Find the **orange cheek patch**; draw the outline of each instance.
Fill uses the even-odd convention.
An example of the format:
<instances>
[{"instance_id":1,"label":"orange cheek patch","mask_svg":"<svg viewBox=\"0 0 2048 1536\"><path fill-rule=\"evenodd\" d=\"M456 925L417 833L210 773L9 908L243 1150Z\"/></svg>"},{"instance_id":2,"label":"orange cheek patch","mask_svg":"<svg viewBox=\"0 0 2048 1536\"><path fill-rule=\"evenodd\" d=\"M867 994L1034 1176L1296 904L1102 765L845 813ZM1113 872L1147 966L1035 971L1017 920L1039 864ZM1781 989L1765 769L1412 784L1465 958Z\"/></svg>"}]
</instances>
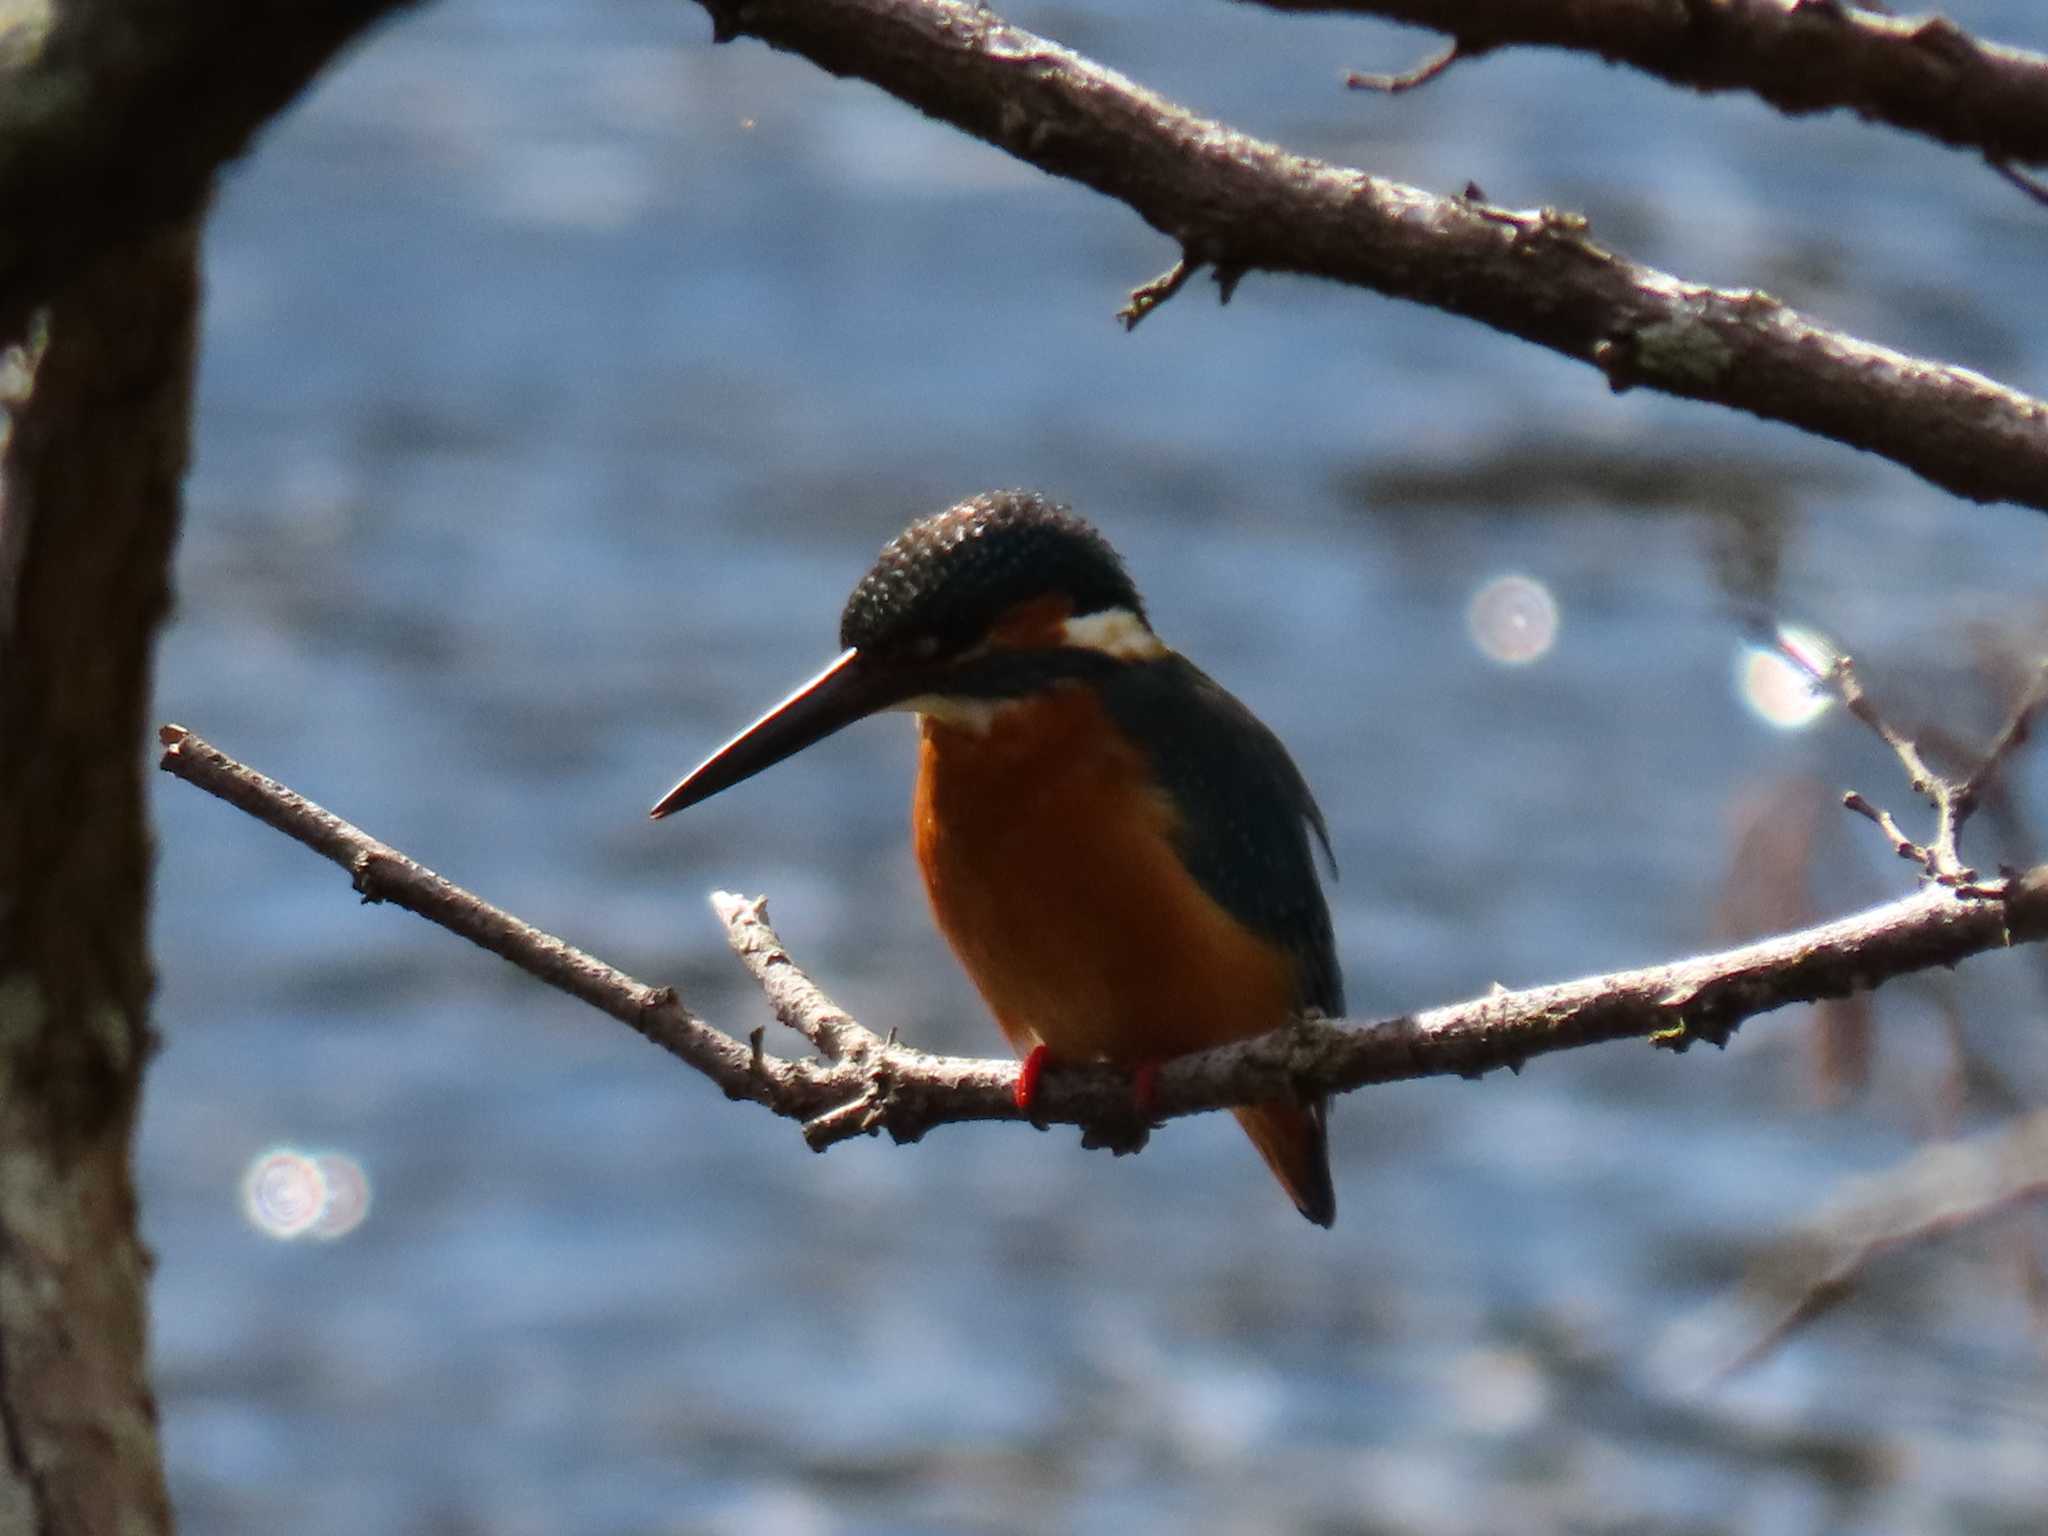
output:
<instances>
[{"instance_id":1,"label":"orange cheek patch","mask_svg":"<svg viewBox=\"0 0 2048 1536\"><path fill-rule=\"evenodd\" d=\"M1071 600L1058 595L1051 595L1021 603L1009 611L989 632L987 643L991 649L1044 649L1059 646L1064 638L1063 626L1073 612Z\"/></svg>"}]
</instances>

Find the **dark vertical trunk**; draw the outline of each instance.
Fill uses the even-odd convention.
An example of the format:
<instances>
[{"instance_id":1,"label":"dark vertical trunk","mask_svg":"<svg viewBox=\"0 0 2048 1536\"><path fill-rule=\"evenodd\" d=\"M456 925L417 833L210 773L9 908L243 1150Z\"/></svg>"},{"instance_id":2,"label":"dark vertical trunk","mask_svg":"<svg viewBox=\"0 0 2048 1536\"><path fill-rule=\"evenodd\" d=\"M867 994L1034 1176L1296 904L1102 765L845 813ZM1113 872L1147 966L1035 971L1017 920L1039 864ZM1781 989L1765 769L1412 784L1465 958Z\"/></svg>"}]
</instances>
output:
<instances>
[{"instance_id":1,"label":"dark vertical trunk","mask_svg":"<svg viewBox=\"0 0 2048 1536\"><path fill-rule=\"evenodd\" d=\"M154 647L169 601L169 571L187 457L198 287L196 221L117 246L57 291L8 371L11 428L0 451L0 1531L56 1535L166 1532L170 1526L147 1358L146 1287L150 1260L137 1232L131 1160L144 1061L150 1049L149 866L143 751Z\"/></svg>"}]
</instances>

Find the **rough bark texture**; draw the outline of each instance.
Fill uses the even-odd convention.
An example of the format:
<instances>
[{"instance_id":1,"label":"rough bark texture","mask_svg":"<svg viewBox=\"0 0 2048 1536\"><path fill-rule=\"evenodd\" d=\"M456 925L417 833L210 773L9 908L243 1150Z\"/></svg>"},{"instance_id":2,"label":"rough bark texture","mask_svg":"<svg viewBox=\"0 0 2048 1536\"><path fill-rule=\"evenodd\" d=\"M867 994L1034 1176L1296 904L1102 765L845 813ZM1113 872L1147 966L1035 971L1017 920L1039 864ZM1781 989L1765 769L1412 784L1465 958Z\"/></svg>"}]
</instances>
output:
<instances>
[{"instance_id":1,"label":"rough bark texture","mask_svg":"<svg viewBox=\"0 0 2048 1536\"><path fill-rule=\"evenodd\" d=\"M140 754L156 633L168 606L168 570L188 449L197 299L197 222L189 222L112 250L55 295L15 376L10 430L0 462L0 1532L63 1536L164 1532L170 1528L146 1349L147 1252L138 1237L130 1157L149 1031L148 897L150 856Z\"/></svg>"},{"instance_id":2,"label":"rough bark texture","mask_svg":"<svg viewBox=\"0 0 2048 1536\"><path fill-rule=\"evenodd\" d=\"M1979 41L1941 15L1893 16L1850 0L1246 0L1272 9L1308 12L1352 12L1428 28L1451 36L1464 56L1512 46L1548 46L1586 52L1699 92L1748 91L1790 116L1838 109L1982 154L1988 159L2048 164L2048 55Z\"/></svg>"}]
</instances>

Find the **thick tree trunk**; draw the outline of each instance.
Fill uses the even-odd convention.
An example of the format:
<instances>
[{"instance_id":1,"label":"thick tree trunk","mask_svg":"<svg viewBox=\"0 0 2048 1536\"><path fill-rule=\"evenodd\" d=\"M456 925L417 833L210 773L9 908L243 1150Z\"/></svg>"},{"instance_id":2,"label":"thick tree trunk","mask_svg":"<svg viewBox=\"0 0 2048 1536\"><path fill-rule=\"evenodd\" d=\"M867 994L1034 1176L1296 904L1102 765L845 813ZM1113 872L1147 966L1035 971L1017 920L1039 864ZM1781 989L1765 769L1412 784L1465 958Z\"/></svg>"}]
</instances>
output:
<instances>
[{"instance_id":1,"label":"thick tree trunk","mask_svg":"<svg viewBox=\"0 0 2048 1536\"><path fill-rule=\"evenodd\" d=\"M131 1157L144 1061L150 1049L149 866L142 755L155 640L169 601L169 566L187 457L198 289L196 220L117 246L56 292L8 372L11 427L0 455L0 1531L59 1536L168 1532L170 1523L147 1360L146 1297L149 1257L137 1233Z\"/></svg>"}]
</instances>

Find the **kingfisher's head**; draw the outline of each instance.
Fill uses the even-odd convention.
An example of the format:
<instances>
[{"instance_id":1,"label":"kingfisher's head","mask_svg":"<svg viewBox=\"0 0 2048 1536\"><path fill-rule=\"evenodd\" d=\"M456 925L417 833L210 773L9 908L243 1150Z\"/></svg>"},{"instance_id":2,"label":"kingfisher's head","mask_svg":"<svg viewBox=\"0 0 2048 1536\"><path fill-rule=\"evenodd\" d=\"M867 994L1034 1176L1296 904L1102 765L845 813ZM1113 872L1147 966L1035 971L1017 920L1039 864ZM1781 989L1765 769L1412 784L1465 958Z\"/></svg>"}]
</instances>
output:
<instances>
[{"instance_id":1,"label":"kingfisher's head","mask_svg":"<svg viewBox=\"0 0 2048 1536\"><path fill-rule=\"evenodd\" d=\"M1000 491L980 494L912 525L889 543L846 601L839 630L843 651L830 665L705 761L657 802L650 814L658 818L697 803L789 757L858 719L889 709L909 709L960 724L984 724L1001 703L1167 654L1147 622L1139 596L1114 548L1086 522L1034 492Z\"/></svg>"}]
</instances>

